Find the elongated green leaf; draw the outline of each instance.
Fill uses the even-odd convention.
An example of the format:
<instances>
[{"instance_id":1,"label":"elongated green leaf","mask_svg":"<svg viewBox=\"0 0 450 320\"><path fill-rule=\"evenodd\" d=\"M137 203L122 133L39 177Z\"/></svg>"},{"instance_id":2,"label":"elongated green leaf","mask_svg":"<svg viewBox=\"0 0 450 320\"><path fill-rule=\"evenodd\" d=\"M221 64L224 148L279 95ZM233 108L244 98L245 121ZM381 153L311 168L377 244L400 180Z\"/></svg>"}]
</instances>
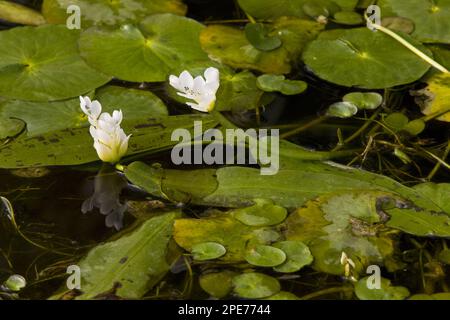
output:
<instances>
[{"instance_id":1,"label":"elongated green leaf","mask_svg":"<svg viewBox=\"0 0 450 320\"><path fill-rule=\"evenodd\" d=\"M97 161L98 159L88 127L83 128L65 129L32 137L19 139L0 147L0 168L17 168L43 166L77 165ZM141 153L155 152L163 150L175 145L179 141L171 141L171 137L173 130L180 128L193 129L194 121L199 120L203 120L203 127L205 130L216 125L216 121L207 115L183 115L181 116L173 116L160 119L151 119L127 122L129 121L124 121L123 125L124 129L127 134L132 134L127 155L129 156Z\"/></svg>"},{"instance_id":2,"label":"elongated green leaf","mask_svg":"<svg viewBox=\"0 0 450 320\"><path fill-rule=\"evenodd\" d=\"M117 240L102 244L92 249L78 264L81 270L81 287L82 295L76 299L88 299L101 298L101 294L113 294L122 298L135 299L140 298L149 290L163 277L170 267L166 259L169 241L171 237L174 220L179 216L180 212L171 212L150 219L131 232L125 234ZM59 294L53 298L58 298Z\"/></svg>"}]
</instances>

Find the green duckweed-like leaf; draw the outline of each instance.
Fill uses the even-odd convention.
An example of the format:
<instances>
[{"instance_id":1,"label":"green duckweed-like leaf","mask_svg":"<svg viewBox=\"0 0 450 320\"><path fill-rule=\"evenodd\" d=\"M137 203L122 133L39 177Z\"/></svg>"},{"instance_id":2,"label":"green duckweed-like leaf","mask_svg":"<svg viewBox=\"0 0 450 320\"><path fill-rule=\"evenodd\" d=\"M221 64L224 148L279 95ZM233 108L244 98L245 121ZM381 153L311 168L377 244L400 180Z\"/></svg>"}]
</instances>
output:
<instances>
[{"instance_id":1,"label":"green duckweed-like leaf","mask_svg":"<svg viewBox=\"0 0 450 320\"><path fill-rule=\"evenodd\" d=\"M368 286L368 282L369 276L361 279L356 283L355 288L355 293L357 297L361 300L404 300L411 294L407 288L399 286L392 286L390 280L381 277L381 289L374 289Z\"/></svg>"},{"instance_id":2,"label":"green duckweed-like leaf","mask_svg":"<svg viewBox=\"0 0 450 320\"><path fill-rule=\"evenodd\" d=\"M170 212L147 220L134 230L125 233L119 239L101 244L93 248L78 264L81 270L81 285L83 294L76 299L92 299L107 293L116 288L115 295L123 298L132 299L139 299L150 289L159 282L169 269L170 265L166 260L169 242L171 238L174 220L180 216L180 212Z\"/></svg>"},{"instance_id":3,"label":"green duckweed-like leaf","mask_svg":"<svg viewBox=\"0 0 450 320\"><path fill-rule=\"evenodd\" d=\"M297 272L305 266L311 264L313 260L313 257L307 245L300 241L284 241L273 244L273 246L280 249L285 253L287 257L286 261L282 264L273 268L278 272L288 273Z\"/></svg>"},{"instance_id":4,"label":"green duckweed-like leaf","mask_svg":"<svg viewBox=\"0 0 450 320\"><path fill-rule=\"evenodd\" d=\"M21 138L0 147L0 168L18 168L48 166L77 165L98 161L98 157L94 148L92 138L89 133L89 127L70 129L63 129L27 138ZM122 122L125 132L131 135L127 156L144 153L156 152L167 149L176 144L171 138L173 130L177 128L185 128L193 132L194 121L203 119L203 128L206 130L216 125L216 121L209 116L199 115L184 115L167 117L160 119L146 119Z\"/></svg>"},{"instance_id":5,"label":"green duckweed-like leaf","mask_svg":"<svg viewBox=\"0 0 450 320\"><path fill-rule=\"evenodd\" d=\"M200 285L202 289L213 297L218 298L223 298L230 294L233 288L232 279L238 274L235 272L227 270L219 272L211 273L201 275L199 281Z\"/></svg>"},{"instance_id":6,"label":"green duckweed-like leaf","mask_svg":"<svg viewBox=\"0 0 450 320\"><path fill-rule=\"evenodd\" d=\"M64 26L44 25L37 27L19 27L0 32L0 96L13 99L36 101L60 100L84 94L108 82L110 77L103 75L86 64L79 54L77 44L80 31L68 29Z\"/></svg>"},{"instance_id":7,"label":"green duckweed-like leaf","mask_svg":"<svg viewBox=\"0 0 450 320\"><path fill-rule=\"evenodd\" d=\"M282 74L289 73L303 50L304 46L310 41L316 37L319 32L323 29L323 25L311 21L285 17L277 20L271 25L268 25L269 31L267 35L270 37L277 35L283 43L281 47L271 51L261 51L254 47L247 39L243 30L227 26L215 25L209 26L202 31L200 37L201 46L209 55L213 59L221 62L234 68L258 70L265 73Z\"/></svg>"},{"instance_id":8,"label":"green duckweed-like leaf","mask_svg":"<svg viewBox=\"0 0 450 320\"><path fill-rule=\"evenodd\" d=\"M247 39L256 49L264 51L270 51L279 48L282 44L281 39L277 36L268 36L268 28L264 24L260 23L250 23L245 26L245 34Z\"/></svg>"},{"instance_id":9,"label":"green duckweed-like leaf","mask_svg":"<svg viewBox=\"0 0 450 320\"><path fill-rule=\"evenodd\" d=\"M286 254L281 250L275 247L264 245L259 245L249 249L246 253L245 258L247 262L255 266L266 267L274 267L279 265L283 263L286 259Z\"/></svg>"},{"instance_id":10,"label":"green duckweed-like leaf","mask_svg":"<svg viewBox=\"0 0 450 320\"><path fill-rule=\"evenodd\" d=\"M407 132L412 135L415 136L419 135L421 133L425 130L426 126L426 122L424 120L420 119L415 119L407 124L403 129L403 131Z\"/></svg>"},{"instance_id":11,"label":"green duckweed-like leaf","mask_svg":"<svg viewBox=\"0 0 450 320\"><path fill-rule=\"evenodd\" d=\"M326 112L327 116L332 117L345 118L349 118L357 114L358 110L357 106L350 102L338 102L331 105Z\"/></svg>"},{"instance_id":12,"label":"green duckweed-like leaf","mask_svg":"<svg viewBox=\"0 0 450 320\"><path fill-rule=\"evenodd\" d=\"M191 250L191 254L193 255L194 260L199 260L199 261L216 259L221 257L222 256L226 253L226 248L219 243L213 242L206 242L204 243L200 243L192 246Z\"/></svg>"},{"instance_id":13,"label":"green duckweed-like leaf","mask_svg":"<svg viewBox=\"0 0 450 320\"><path fill-rule=\"evenodd\" d=\"M268 200L260 199L254 199L255 204L253 206L241 208L232 211L234 218L245 224L249 226L269 226L278 224L284 221L287 215L287 210L280 206L274 205L272 201Z\"/></svg>"},{"instance_id":14,"label":"green duckweed-like leaf","mask_svg":"<svg viewBox=\"0 0 450 320\"><path fill-rule=\"evenodd\" d=\"M123 0L119 1L101 0L44 0L42 7L42 12L49 23L58 24L65 24L69 16L66 9L71 5L75 5L80 8L81 18L81 27L86 28L93 25L97 26L102 25L119 25L129 23L135 23L150 15L160 13L171 13L181 15L186 13L186 6L179 0Z\"/></svg>"},{"instance_id":15,"label":"green duckweed-like leaf","mask_svg":"<svg viewBox=\"0 0 450 320\"><path fill-rule=\"evenodd\" d=\"M267 297L272 296L280 291L280 284L277 279L264 274L258 273L244 273L233 278L234 291L239 297L251 299L258 299Z\"/></svg>"},{"instance_id":16,"label":"green duckweed-like leaf","mask_svg":"<svg viewBox=\"0 0 450 320\"><path fill-rule=\"evenodd\" d=\"M86 127L89 125L86 117L80 107L80 101L78 97L73 99L51 102L31 102L16 100L10 100L0 104L0 117L19 119L26 123L27 131L27 136L30 137L68 128L75 128ZM121 109L127 122L145 119L155 119L168 116L168 112L166 107L162 101L155 95L148 91L130 89L114 86L105 86L96 91L95 95L95 99L99 100L102 105L102 111L112 113L112 110Z\"/></svg>"},{"instance_id":17,"label":"green duckweed-like leaf","mask_svg":"<svg viewBox=\"0 0 450 320\"><path fill-rule=\"evenodd\" d=\"M299 94L303 92L307 89L307 83L303 81L295 80L288 80L282 75L278 75L266 74L258 77L257 80L257 86L262 90L268 92L273 92L277 91L282 93L286 95L294 95Z\"/></svg>"},{"instance_id":18,"label":"green duckweed-like leaf","mask_svg":"<svg viewBox=\"0 0 450 320\"><path fill-rule=\"evenodd\" d=\"M174 238L177 244L188 251L192 251L193 246L206 242L212 242L219 243L226 248L226 254L220 258L221 261L232 262L241 262L245 261L244 257L248 248L258 245L267 244L272 240L264 231L269 229L250 227L242 224L227 214L197 219L180 219L176 221L174 229Z\"/></svg>"},{"instance_id":19,"label":"green duckweed-like leaf","mask_svg":"<svg viewBox=\"0 0 450 320\"><path fill-rule=\"evenodd\" d=\"M358 109L363 110L363 109L372 110L376 109L381 105L383 101L383 97L380 94L371 92L361 93L363 92L355 92L347 94L343 97L343 101L345 102L349 102L355 105Z\"/></svg>"},{"instance_id":20,"label":"green duckweed-like leaf","mask_svg":"<svg viewBox=\"0 0 450 320\"><path fill-rule=\"evenodd\" d=\"M430 66L396 41L381 32L374 32L366 28L347 30L334 30L322 33L319 37L308 45L303 54L303 58L308 67L321 78L333 83L349 87L356 87L370 89L381 89L411 83L421 78L428 70ZM431 56L431 52L421 44L406 35L401 35L422 51Z\"/></svg>"},{"instance_id":21,"label":"green duckweed-like leaf","mask_svg":"<svg viewBox=\"0 0 450 320\"><path fill-rule=\"evenodd\" d=\"M450 28L450 0L444 0L437 1L421 0L412 1L406 0L380 0L377 4L381 6L381 11L384 17L390 14L409 19L414 22L415 28L412 35L420 41L430 43L450 43L450 36L448 32Z\"/></svg>"},{"instance_id":22,"label":"green duckweed-like leaf","mask_svg":"<svg viewBox=\"0 0 450 320\"><path fill-rule=\"evenodd\" d=\"M157 14L148 17L135 26L130 24L124 25L117 29L111 30L103 28L92 28L84 31L79 41L81 54L90 65L103 72L122 80L138 82L152 82L165 81L173 68L188 61L207 59L206 53L201 49L198 38L203 26L194 20L170 14Z\"/></svg>"},{"instance_id":23,"label":"green duckweed-like leaf","mask_svg":"<svg viewBox=\"0 0 450 320\"><path fill-rule=\"evenodd\" d=\"M409 122L409 120L407 116L402 113L397 112L391 114L384 118L384 124L390 129L395 132L398 132L404 129L405 127Z\"/></svg>"}]
</instances>

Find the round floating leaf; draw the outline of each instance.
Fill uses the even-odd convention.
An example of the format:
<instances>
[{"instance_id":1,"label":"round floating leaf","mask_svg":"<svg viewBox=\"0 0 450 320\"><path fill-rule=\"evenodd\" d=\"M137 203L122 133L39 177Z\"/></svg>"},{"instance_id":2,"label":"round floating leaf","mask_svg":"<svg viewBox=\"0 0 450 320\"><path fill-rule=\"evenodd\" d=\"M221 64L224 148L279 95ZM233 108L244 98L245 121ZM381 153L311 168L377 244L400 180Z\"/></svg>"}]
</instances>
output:
<instances>
[{"instance_id":1,"label":"round floating leaf","mask_svg":"<svg viewBox=\"0 0 450 320\"><path fill-rule=\"evenodd\" d=\"M384 119L384 123L392 130L395 132L400 131L409 123L409 120L407 116L401 113L396 112L398 113L393 113L389 115Z\"/></svg>"},{"instance_id":2,"label":"round floating leaf","mask_svg":"<svg viewBox=\"0 0 450 320\"><path fill-rule=\"evenodd\" d=\"M237 209L233 211L233 215L236 219L245 224L251 226L266 226L275 225L280 223L286 218L287 214L287 210L280 206L274 205L272 201L268 200L260 199L254 199L255 204L253 206L242 208Z\"/></svg>"},{"instance_id":3,"label":"round floating leaf","mask_svg":"<svg viewBox=\"0 0 450 320\"><path fill-rule=\"evenodd\" d=\"M111 78L103 75L86 64L79 54L77 44L79 36L79 31L67 29L65 26L45 25L38 27L19 27L0 32L0 96L15 99L37 101L59 100L81 95L103 85Z\"/></svg>"},{"instance_id":4,"label":"round floating leaf","mask_svg":"<svg viewBox=\"0 0 450 320\"><path fill-rule=\"evenodd\" d=\"M373 110L377 108L381 105L383 101L383 97L379 94L370 92L366 93L357 92L353 92L348 94L343 97L343 101L352 103L353 104L360 110L364 109Z\"/></svg>"},{"instance_id":5,"label":"round floating leaf","mask_svg":"<svg viewBox=\"0 0 450 320\"><path fill-rule=\"evenodd\" d=\"M287 259L284 263L280 265L275 267L274 270L278 272L289 273L298 271L305 266L311 264L313 260L313 257L307 245L300 241L284 241L273 244L273 246L282 250L286 255Z\"/></svg>"},{"instance_id":6,"label":"round floating leaf","mask_svg":"<svg viewBox=\"0 0 450 320\"><path fill-rule=\"evenodd\" d=\"M381 32L374 32L366 28L345 30L333 30L329 32L325 32L310 44L304 52L303 58L308 67L321 78L336 84L350 87L354 86L362 88L373 89L387 88L410 83L419 79L426 73L430 66L395 40ZM401 35L408 41L427 54L431 55L430 51L418 42L406 35Z\"/></svg>"},{"instance_id":7,"label":"round floating leaf","mask_svg":"<svg viewBox=\"0 0 450 320\"><path fill-rule=\"evenodd\" d=\"M191 252L193 256L194 260L199 260L199 261L216 259L224 255L225 255L226 251L225 247L218 243L212 242L205 242L207 243L202 243L192 246Z\"/></svg>"},{"instance_id":8,"label":"round floating leaf","mask_svg":"<svg viewBox=\"0 0 450 320\"><path fill-rule=\"evenodd\" d=\"M205 53L201 48L199 42L199 35L203 26L194 20L170 14L156 14L145 19L136 26L132 25L124 25L119 29L111 30L100 28L92 28L85 31L79 41L81 54L87 61L91 65L103 72L123 80L139 82L145 81L150 82L165 81L169 75L170 71L177 66L188 61L208 59Z\"/></svg>"},{"instance_id":9,"label":"round floating leaf","mask_svg":"<svg viewBox=\"0 0 450 320\"><path fill-rule=\"evenodd\" d=\"M257 80L257 86L262 90L268 92L273 92L277 91L282 93L286 95L294 95L299 94L303 92L307 89L307 83L303 81L293 80L286 80L284 76L280 75L266 74L258 77Z\"/></svg>"},{"instance_id":10,"label":"round floating leaf","mask_svg":"<svg viewBox=\"0 0 450 320\"><path fill-rule=\"evenodd\" d=\"M81 111L79 97L74 99L43 103L12 100L0 104L0 118L16 118L21 120L26 123L28 137L46 133L52 131L88 126L87 118ZM167 109L161 100L151 92L114 86L106 86L96 91L95 98L100 101L104 112L111 112L116 109L122 110L125 120L129 121L164 117L168 115Z\"/></svg>"},{"instance_id":11,"label":"round floating leaf","mask_svg":"<svg viewBox=\"0 0 450 320\"><path fill-rule=\"evenodd\" d=\"M350 102L339 102L331 105L327 111L326 115L332 117L345 118L349 118L357 114L358 110L357 106Z\"/></svg>"},{"instance_id":12,"label":"round floating leaf","mask_svg":"<svg viewBox=\"0 0 450 320\"><path fill-rule=\"evenodd\" d=\"M356 12L352 11L340 11L335 14L334 17L335 22L346 25L358 25L363 24L364 20L362 16Z\"/></svg>"},{"instance_id":13,"label":"round floating leaf","mask_svg":"<svg viewBox=\"0 0 450 320\"><path fill-rule=\"evenodd\" d=\"M357 297L361 300L403 300L407 298L410 294L407 288L399 286L391 286L391 281L382 277L380 283L381 285L379 289L373 288L370 277L366 277L359 280L355 286L355 293Z\"/></svg>"},{"instance_id":14,"label":"round floating leaf","mask_svg":"<svg viewBox=\"0 0 450 320\"><path fill-rule=\"evenodd\" d=\"M270 51L279 48L282 44L281 39L277 36L269 36L268 34L269 30L264 24L260 23L250 23L245 26L245 33L248 41L256 48L263 51Z\"/></svg>"},{"instance_id":15,"label":"round floating leaf","mask_svg":"<svg viewBox=\"0 0 450 320\"><path fill-rule=\"evenodd\" d=\"M0 139L4 139L6 138L15 136L21 132L22 132L25 127L25 123L23 121L16 119L10 119L6 118L4 119L0 119Z\"/></svg>"},{"instance_id":16,"label":"round floating leaf","mask_svg":"<svg viewBox=\"0 0 450 320\"><path fill-rule=\"evenodd\" d=\"M414 30L415 26L414 27L414 22L406 18L400 17L386 17L382 19L382 26L383 26L392 30L399 31L407 34L411 34Z\"/></svg>"},{"instance_id":17,"label":"round floating leaf","mask_svg":"<svg viewBox=\"0 0 450 320\"><path fill-rule=\"evenodd\" d=\"M267 297L272 296L280 291L280 284L277 279L260 273L247 273L234 277L233 281L234 291L237 295L243 298L254 299L266 298Z\"/></svg>"},{"instance_id":18,"label":"round floating leaf","mask_svg":"<svg viewBox=\"0 0 450 320\"><path fill-rule=\"evenodd\" d=\"M435 43L450 43L450 35L448 31L450 28L450 1L448 0L433 1L427 0L417 0L413 1L409 0L380 0L377 4L381 6L381 11L384 15L385 12L409 19L413 21L415 25L413 36L422 42Z\"/></svg>"},{"instance_id":19,"label":"round floating leaf","mask_svg":"<svg viewBox=\"0 0 450 320\"><path fill-rule=\"evenodd\" d=\"M199 282L202 289L213 297L218 298L223 298L231 292L233 288L232 279L237 275L236 272L225 270L225 271L214 273L205 274L200 277Z\"/></svg>"},{"instance_id":20,"label":"round floating leaf","mask_svg":"<svg viewBox=\"0 0 450 320\"><path fill-rule=\"evenodd\" d=\"M300 298L294 294L289 292L284 291L280 291L280 292L274 295L267 298L264 299L266 300L300 300Z\"/></svg>"},{"instance_id":21,"label":"round floating leaf","mask_svg":"<svg viewBox=\"0 0 450 320\"><path fill-rule=\"evenodd\" d=\"M339 11L340 8L333 3L327 3L323 1L317 1L309 0L305 2L305 3L302 7L304 13L308 16L314 19L315 19L320 16L328 17L329 16L333 14L337 11Z\"/></svg>"},{"instance_id":22,"label":"round floating leaf","mask_svg":"<svg viewBox=\"0 0 450 320\"><path fill-rule=\"evenodd\" d=\"M250 249L246 253L245 258L247 262L253 265L263 267L272 267L277 266L283 263L286 259L286 254L281 250L277 248L270 246L260 245Z\"/></svg>"},{"instance_id":23,"label":"round floating leaf","mask_svg":"<svg viewBox=\"0 0 450 320\"><path fill-rule=\"evenodd\" d=\"M58 24L65 24L69 16L66 9L71 5L75 5L80 8L81 18L81 27L86 28L93 25L118 25L137 22L150 15L158 13L172 13L182 15L186 14L186 6L179 0L122 0L118 1L104 0L44 0L42 7L42 12L49 23Z\"/></svg>"},{"instance_id":24,"label":"round floating leaf","mask_svg":"<svg viewBox=\"0 0 450 320\"><path fill-rule=\"evenodd\" d=\"M421 119L417 119L408 123L402 130L407 132L414 136L418 135L424 131L426 127L426 122Z\"/></svg>"}]
</instances>

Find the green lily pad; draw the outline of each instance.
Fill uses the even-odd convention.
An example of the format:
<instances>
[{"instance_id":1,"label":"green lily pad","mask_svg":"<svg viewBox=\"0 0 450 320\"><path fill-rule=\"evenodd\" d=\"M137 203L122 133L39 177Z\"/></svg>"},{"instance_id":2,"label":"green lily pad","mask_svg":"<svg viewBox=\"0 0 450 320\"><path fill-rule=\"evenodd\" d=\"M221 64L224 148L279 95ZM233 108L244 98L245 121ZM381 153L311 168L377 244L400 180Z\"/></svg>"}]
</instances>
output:
<instances>
[{"instance_id":1,"label":"green lily pad","mask_svg":"<svg viewBox=\"0 0 450 320\"><path fill-rule=\"evenodd\" d=\"M36 101L60 100L81 95L103 85L109 81L110 77L103 75L86 64L79 54L77 44L80 31L68 29L64 26L44 25L37 27L19 27L0 32L0 90L0 96L13 99Z\"/></svg>"},{"instance_id":2,"label":"green lily pad","mask_svg":"<svg viewBox=\"0 0 450 320\"><path fill-rule=\"evenodd\" d=\"M199 281L200 285L202 289L213 297L218 298L223 298L227 296L233 289L233 285L232 280L238 274L235 272L226 270L220 272L210 273L201 275Z\"/></svg>"},{"instance_id":3,"label":"green lily pad","mask_svg":"<svg viewBox=\"0 0 450 320\"><path fill-rule=\"evenodd\" d=\"M243 69L250 69L260 71L265 73L282 74L290 73L293 65L297 63L298 59L306 44L317 36L318 33L323 29L323 25L311 21L285 17L277 20L271 25L267 26L269 30L267 34L268 37L278 36L282 42L282 46L274 50L268 51L257 50L248 40L244 31L233 27L218 25L210 25L201 32L200 39L202 48L208 53L210 57L234 68Z\"/></svg>"},{"instance_id":4,"label":"green lily pad","mask_svg":"<svg viewBox=\"0 0 450 320\"><path fill-rule=\"evenodd\" d=\"M364 23L364 20L362 16L356 12L352 11L340 11L334 14L334 21L337 23L345 25L360 25Z\"/></svg>"},{"instance_id":5,"label":"green lily pad","mask_svg":"<svg viewBox=\"0 0 450 320\"><path fill-rule=\"evenodd\" d=\"M172 13L180 15L185 15L187 7L179 0L123 0L119 1L101 0L44 0L42 7L42 11L47 21L53 24L65 24L68 17L67 8L71 5L75 5L80 8L81 16L81 27L86 28L91 26L108 25L118 25L137 22L150 15L160 13Z\"/></svg>"},{"instance_id":6,"label":"green lily pad","mask_svg":"<svg viewBox=\"0 0 450 320\"><path fill-rule=\"evenodd\" d=\"M219 258L225 254L226 250L224 246L219 243L213 242L207 242L203 243L200 243L192 246L191 250L194 260L202 261L205 260L210 260Z\"/></svg>"},{"instance_id":7,"label":"green lily pad","mask_svg":"<svg viewBox=\"0 0 450 320\"><path fill-rule=\"evenodd\" d=\"M450 293L446 292L444 293L438 293L430 295L424 294L417 294L412 296L407 299L410 300L450 300Z\"/></svg>"},{"instance_id":8,"label":"green lily pad","mask_svg":"<svg viewBox=\"0 0 450 320\"><path fill-rule=\"evenodd\" d=\"M264 51L270 51L279 48L282 44L281 39L277 36L268 36L268 28L264 24L260 23L250 23L245 26L245 34L248 40L256 49Z\"/></svg>"},{"instance_id":9,"label":"green lily pad","mask_svg":"<svg viewBox=\"0 0 450 320\"><path fill-rule=\"evenodd\" d=\"M4 139L9 137L13 137L22 132L25 127L25 123L22 121L17 119L13 119L3 118L5 119L0 119L0 139Z\"/></svg>"},{"instance_id":10,"label":"green lily pad","mask_svg":"<svg viewBox=\"0 0 450 320\"><path fill-rule=\"evenodd\" d=\"M372 110L377 109L382 103L383 102L383 98L380 94L371 92L361 93L363 92L355 92L347 94L343 97L343 101L353 103L358 109L363 110L363 109Z\"/></svg>"},{"instance_id":11,"label":"green lily pad","mask_svg":"<svg viewBox=\"0 0 450 320\"><path fill-rule=\"evenodd\" d=\"M327 116L333 117L344 118L349 118L357 114L358 110L357 106L350 102L338 102L331 105L326 112Z\"/></svg>"},{"instance_id":12,"label":"green lily pad","mask_svg":"<svg viewBox=\"0 0 450 320\"><path fill-rule=\"evenodd\" d=\"M104 28L90 28L81 35L79 43L81 54L90 65L103 72L122 80L138 82L150 82L165 81L169 75L170 71L177 66L188 61L208 59L206 55L201 48L198 39L203 26L194 20L170 14L157 14L148 17L135 26L128 24L112 31Z\"/></svg>"},{"instance_id":13,"label":"green lily pad","mask_svg":"<svg viewBox=\"0 0 450 320\"><path fill-rule=\"evenodd\" d=\"M279 265L283 263L286 259L286 254L281 250L275 247L264 245L260 245L249 249L246 253L245 258L247 262L253 265L263 267L274 267Z\"/></svg>"},{"instance_id":14,"label":"green lily pad","mask_svg":"<svg viewBox=\"0 0 450 320\"><path fill-rule=\"evenodd\" d=\"M257 86L262 90L268 92L273 92L277 91L283 94L288 95L294 95L299 94L303 92L307 89L307 83L303 81L295 80L286 80L284 75L278 75L266 74L258 77L257 80Z\"/></svg>"},{"instance_id":15,"label":"green lily pad","mask_svg":"<svg viewBox=\"0 0 450 320\"><path fill-rule=\"evenodd\" d=\"M273 244L273 246L280 249L285 253L287 257L286 261L282 264L273 268L278 272L288 273L297 272L305 266L311 264L313 260L313 257L307 245L300 241L284 241Z\"/></svg>"},{"instance_id":16,"label":"green lily pad","mask_svg":"<svg viewBox=\"0 0 450 320\"><path fill-rule=\"evenodd\" d=\"M264 298L272 296L280 291L280 284L277 279L264 274L258 273L244 273L233 278L234 292L240 297L250 299L257 299Z\"/></svg>"},{"instance_id":17,"label":"green lily pad","mask_svg":"<svg viewBox=\"0 0 450 320\"><path fill-rule=\"evenodd\" d=\"M374 32L366 28L347 30L334 30L322 33L318 38L309 44L303 54L303 58L308 67L321 78L333 83L349 87L356 87L370 89L381 89L411 83L421 78L428 70L430 66L420 58L390 37L380 32ZM402 36L425 53L431 55L431 51L407 35Z\"/></svg>"},{"instance_id":18,"label":"green lily pad","mask_svg":"<svg viewBox=\"0 0 450 320\"><path fill-rule=\"evenodd\" d=\"M367 281L370 277L366 277L359 280L355 286L355 293L357 297L361 300L403 300L410 296L410 292L407 288L399 286L392 286L390 280L381 277L381 289L373 289L368 287Z\"/></svg>"},{"instance_id":19,"label":"green lily pad","mask_svg":"<svg viewBox=\"0 0 450 320\"><path fill-rule=\"evenodd\" d=\"M87 118L81 110L79 97L74 99L44 103L15 100L11 100L0 104L0 118L12 118L19 119L26 123L28 137L39 135L54 131L73 128L85 127L89 125ZM103 112L107 112L112 113L113 110L118 109L122 110L124 117L127 121L135 121L145 119L154 119L168 116L167 108L161 100L151 92L114 86L105 86L96 91L95 98L102 104Z\"/></svg>"},{"instance_id":20,"label":"green lily pad","mask_svg":"<svg viewBox=\"0 0 450 320\"><path fill-rule=\"evenodd\" d=\"M450 28L450 1L446 0L435 1L423 0L409 1L411 0L381 0L377 3L381 8L382 15L392 14L409 19L415 23L415 29L412 35L420 41L428 43L450 43L450 35L448 31Z\"/></svg>"},{"instance_id":21,"label":"green lily pad","mask_svg":"<svg viewBox=\"0 0 450 320\"><path fill-rule=\"evenodd\" d=\"M287 210L280 206L274 205L273 201L260 199L254 199L255 205L250 207L240 208L232 211L233 216L238 220L243 223L249 226L269 226L278 224L283 222L287 215Z\"/></svg>"}]
</instances>

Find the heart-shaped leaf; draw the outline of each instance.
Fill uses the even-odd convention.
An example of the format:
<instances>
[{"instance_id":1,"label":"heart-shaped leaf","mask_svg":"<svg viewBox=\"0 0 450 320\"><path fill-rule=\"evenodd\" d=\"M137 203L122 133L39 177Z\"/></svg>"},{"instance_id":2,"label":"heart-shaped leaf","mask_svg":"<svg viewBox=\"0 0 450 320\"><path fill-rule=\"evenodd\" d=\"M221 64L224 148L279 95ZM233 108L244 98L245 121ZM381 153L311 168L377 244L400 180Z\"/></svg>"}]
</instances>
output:
<instances>
[{"instance_id":1,"label":"heart-shaped leaf","mask_svg":"<svg viewBox=\"0 0 450 320\"><path fill-rule=\"evenodd\" d=\"M259 245L249 249L246 253L245 258L247 262L253 265L263 267L274 267L279 265L283 263L286 259L286 254L281 250L275 247L264 245Z\"/></svg>"}]
</instances>

